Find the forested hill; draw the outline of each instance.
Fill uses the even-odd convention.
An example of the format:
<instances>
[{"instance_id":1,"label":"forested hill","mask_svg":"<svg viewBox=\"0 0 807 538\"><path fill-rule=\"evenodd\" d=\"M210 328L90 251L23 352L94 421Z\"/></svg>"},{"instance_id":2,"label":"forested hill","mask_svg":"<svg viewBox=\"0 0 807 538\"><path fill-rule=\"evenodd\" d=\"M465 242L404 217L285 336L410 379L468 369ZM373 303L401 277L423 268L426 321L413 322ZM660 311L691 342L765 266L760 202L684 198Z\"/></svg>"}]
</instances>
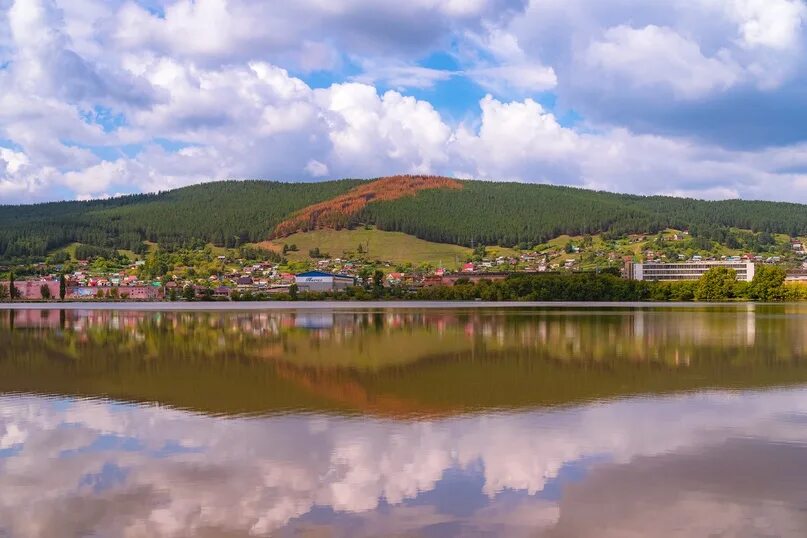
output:
<instances>
[{"instance_id":1,"label":"forested hill","mask_svg":"<svg viewBox=\"0 0 807 538\"><path fill-rule=\"evenodd\" d=\"M531 246L562 234L606 233L617 235L633 232L652 233L667 227L686 229L720 241L720 234L729 227L807 236L807 206L801 204L737 201L711 202L669 197L642 197L535 184L462 181L459 188L433 188L389 201L368 196L366 205L337 221L339 226L371 223L384 230L401 231L427 240L468 245L474 243ZM342 180L317 183L286 183L259 181L209 183L162 193L83 202L61 202L22 206L0 206L0 258L5 260L41 257L53 250L74 242L101 247L144 251L144 241L158 242L165 247L209 243L232 247L269 238L283 222L331 199L346 199L343 194L367 191L368 180Z\"/></svg>"},{"instance_id":2,"label":"forested hill","mask_svg":"<svg viewBox=\"0 0 807 538\"><path fill-rule=\"evenodd\" d=\"M60 202L20 206L0 206L0 259L41 256L53 249L75 242L119 249L142 250L143 241L157 242L168 248L200 241L229 246L266 239L276 225L291 214L305 207L343 194L361 183L355 179L314 183L285 183L265 181L229 181L202 184L155 194L126 196L112 199L81 202Z\"/></svg>"},{"instance_id":3,"label":"forested hill","mask_svg":"<svg viewBox=\"0 0 807 538\"><path fill-rule=\"evenodd\" d=\"M654 233L666 228L687 229L721 243L728 227L795 235L807 235L807 205L777 202L731 200L710 201L660 196L637 196L546 185L496 182L466 181L463 189L450 191L440 190L424 191L413 197L368 205L358 219L376 225L382 229L407 233L432 241L469 245L473 243L512 245L540 243L563 234L575 235L605 232L615 236L631 233Z\"/></svg>"}]
</instances>

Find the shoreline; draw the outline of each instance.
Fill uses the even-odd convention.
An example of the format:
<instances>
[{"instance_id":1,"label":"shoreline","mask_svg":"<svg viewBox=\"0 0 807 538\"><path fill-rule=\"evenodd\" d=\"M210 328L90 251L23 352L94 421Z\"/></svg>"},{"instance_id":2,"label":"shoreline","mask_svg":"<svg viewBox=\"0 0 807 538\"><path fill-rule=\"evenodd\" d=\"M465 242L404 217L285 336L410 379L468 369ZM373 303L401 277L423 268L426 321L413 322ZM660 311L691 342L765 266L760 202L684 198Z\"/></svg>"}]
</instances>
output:
<instances>
[{"instance_id":1,"label":"shoreline","mask_svg":"<svg viewBox=\"0 0 807 538\"><path fill-rule=\"evenodd\" d=\"M529 302L507 301L496 302L474 301L256 301L251 302L104 302L0 303L0 310L108 310L197 312L214 311L264 311L319 310L416 309L439 309L443 308L472 310L486 308L510 310L521 308L565 309L574 308L590 308L639 309L743 306L747 309L758 305L775 304L779 305L803 303L708 302L607 302L585 301Z\"/></svg>"}]
</instances>

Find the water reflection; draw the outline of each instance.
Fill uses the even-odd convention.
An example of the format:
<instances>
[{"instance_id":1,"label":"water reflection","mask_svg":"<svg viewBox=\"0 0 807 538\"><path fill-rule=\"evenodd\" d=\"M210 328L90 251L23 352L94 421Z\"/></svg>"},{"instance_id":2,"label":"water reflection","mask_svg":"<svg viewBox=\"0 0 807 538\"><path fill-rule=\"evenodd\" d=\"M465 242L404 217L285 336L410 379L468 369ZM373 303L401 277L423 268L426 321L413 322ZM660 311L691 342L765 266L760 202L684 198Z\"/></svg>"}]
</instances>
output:
<instances>
[{"instance_id":1,"label":"water reflection","mask_svg":"<svg viewBox=\"0 0 807 538\"><path fill-rule=\"evenodd\" d=\"M665 309L468 311L432 310L359 310L351 312L178 313L174 312L42 311L0 312L0 537L103 536L481 536L805 536L807 528L807 310L800 306Z\"/></svg>"},{"instance_id":2,"label":"water reflection","mask_svg":"<svg viewBox=\"0 0 807 538\"><path fill-rule=\"evenodd\" d=\"M677 392L707 388L751 388L798 384L807 381L807 309L801 306L740 306L732 307L665 309L467 311L445 310L359 310L351 312L161 312L48 310L0 311L0 391L106 398L157 403L215 414L263 414L297 410L368 414L391 417L445 416L484 409L514 409L565 404L636 394Z\"/></svg>"},{"instance_id":3,"label":"water reflection","mask_svg":"<svg viewBox=\"0 0 807 538\"><path fill-rule=\"evenodd\" d=\"M289 533L318 530L328 535L356 536L401 533L449 535L491 532L502 535L628 536L700 536L728 529L739 535L804 536L807 465L807 391L800 389L756 393L710 393L653 399L640 398L558 410L470 416L419 421L396 421L316 415L224 419L152 406L132 406L90 401L22 397L0 398L0 527L12 536L115 536L262 535L281 529Z\"/></svg>"}]
</instances>

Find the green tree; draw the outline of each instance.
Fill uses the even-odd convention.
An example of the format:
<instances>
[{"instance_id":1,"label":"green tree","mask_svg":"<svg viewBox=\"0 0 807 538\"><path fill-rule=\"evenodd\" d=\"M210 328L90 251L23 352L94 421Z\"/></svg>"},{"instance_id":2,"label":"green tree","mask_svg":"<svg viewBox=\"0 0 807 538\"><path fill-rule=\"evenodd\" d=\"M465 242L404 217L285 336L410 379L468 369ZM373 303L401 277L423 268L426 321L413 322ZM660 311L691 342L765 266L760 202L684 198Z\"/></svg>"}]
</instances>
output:
<instances>
[{"instance_id":1,"label":"green tree","mask_svg":"<svg viewBox=\"0 0 807 538\"><path fill-rule=\"evenodd\" d=\"M749 297L754 300L767 302L784 300L785 296L785 289L784 284L786 276L786 272L782 267L771 265L761 265L756 268L754 277L749 287Z\"/></svg>"},{"instance_id":2,"label":"green tree","mask_svg":"<svg viewBox=\"0 0 807 538\"><path fill-rule=\"evenodd\" d=\"M40 290L41 296L43 300L48 300L51 298L51 294L49 286L46 284L42 284L40 288Z\"/></svg>"},{"instance_id":3,"label":"green tree","mask_svg":"<svg viewBox=\"0 0 807 538\"><path fill-rule=\"evenodd\" d=\"M722 301L727 300L733 297L736 283L736 271L726 267L713 267L704 273L699 280L695 289L694 298L699 301Z\"/></svg>"},{"instance_id":4,"label":"green tree","mask_svg":"<svg viewBox=\"0 0 807 538\"><path fill-rule=\"evenodd\" d=\"M195 298L195 291L193 286L192 285L188 285L183 288L183 298L188 301L193 301Z\"/></svg>"},{"instance_id":5,"label":"green tree","mask_svg":"<svg viewBox=\"0 0 807 538\"><path fill-rule=\"evenodd\" d=\"M9 298L9 292L7 287L1 283L0 284L0 301L3 301Z\"/></svg>"},{"instance_id":6,"label":"green tree","mask_svg":"<svg viewBox=\"0 0 807 538\"><path fill-rule=\"evenodd\" d=\"M9 297L13 303L13 301L18 295L17 290L15 286L15 276L12 270L9 274Z\"/></svg>"},{"instance_id":7,"label":"green tree","mask_svg":"<svg viewBox=\"0 0 807 538\"><path fill-rule=\"evenodd\" d=\"M299 292L299 286L295 283L289 287L289 293L290 299L295 302L298 298Z\"/></svg>"},{"instance_id":8,"label":"green tree","mask_svg":"<svg viewBox=\"0 0 807 538\"><path fill-rule=\"evenodd\" d=\"M66 294L66 278L63 272L60 276L59 283L59 297L61 301L64 301Z\"/></svg>"},{"instance_id":9,"label":"green tree","mask_svg":"<svg viewBox=\"0 0 807 538\"><path fill-rule=\"evenodd\" d=\"M384 290L383 289L384 274L381 270L377 270L373 272L372 283L372 294L374 298L380 298L382 295Z\"/></svg>"}]
</instances>

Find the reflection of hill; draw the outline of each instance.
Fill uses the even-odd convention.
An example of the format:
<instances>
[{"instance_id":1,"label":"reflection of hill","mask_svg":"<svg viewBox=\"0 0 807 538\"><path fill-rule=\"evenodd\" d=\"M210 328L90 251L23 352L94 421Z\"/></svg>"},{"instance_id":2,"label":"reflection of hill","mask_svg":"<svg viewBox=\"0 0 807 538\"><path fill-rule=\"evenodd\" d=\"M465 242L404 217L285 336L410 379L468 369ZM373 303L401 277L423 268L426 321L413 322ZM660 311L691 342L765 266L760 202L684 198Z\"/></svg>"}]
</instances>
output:
<instances>
[{"instance_id":1,"label":"reflection of hill","mask_svg":"<svg viewBox=\"0 0 807 538\"><path fill-rule=\"evenodd\" d=\"M35 316L11 330L8 313L0 312L0 391L107 398L158 403L210 413L272 413L298 409L344 413L361 412L387 416L447 415L485 408L513 409L556 405L643 393L675 392L708 388L756 388L807 382L807 347L801 329L803 316L785 306L748 310L744 306L729 309L680 311L542 312L375 312L345 313L335 316L333 327L315 331L296 329L293 313L224 314L198 313L57 313Z\"/></svg>"}]
</instances>

